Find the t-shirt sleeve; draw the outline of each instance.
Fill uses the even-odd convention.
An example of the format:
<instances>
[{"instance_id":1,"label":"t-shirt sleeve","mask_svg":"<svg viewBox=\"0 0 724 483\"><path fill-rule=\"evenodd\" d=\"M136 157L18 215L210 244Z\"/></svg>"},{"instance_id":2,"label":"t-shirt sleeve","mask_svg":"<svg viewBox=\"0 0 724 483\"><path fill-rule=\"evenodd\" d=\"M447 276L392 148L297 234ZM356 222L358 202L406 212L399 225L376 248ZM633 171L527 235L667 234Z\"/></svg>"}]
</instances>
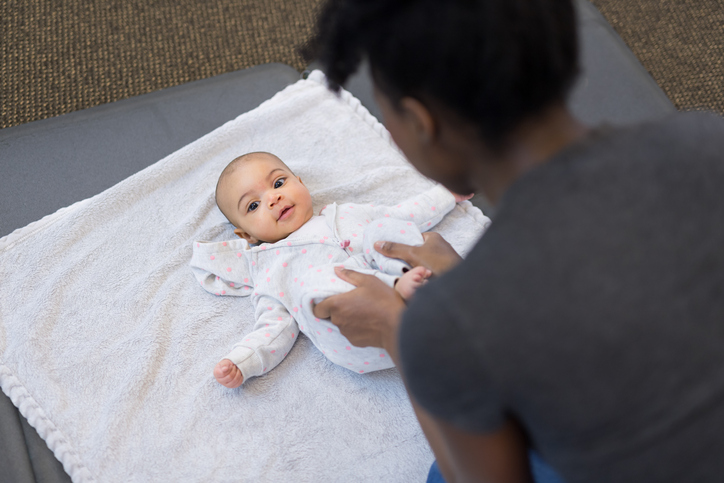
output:
<instances>
[{"instance_id":1,"label":"t-shirt sleeve","mask_svg":"<svg viewBox=\"0 0 724 483\"><path fill-rule=\"evenodd\" d=\"M493 379L483 367L470 346L469 338L464 335L455 320L455 314L437 294L423 286L404 313L399 335L399 347L402 370L409 390L413 398L429 413L464 430L479 432L491 432L497 430L505 420L503 403L495 388Z\"/></svg>"}]
</instances>

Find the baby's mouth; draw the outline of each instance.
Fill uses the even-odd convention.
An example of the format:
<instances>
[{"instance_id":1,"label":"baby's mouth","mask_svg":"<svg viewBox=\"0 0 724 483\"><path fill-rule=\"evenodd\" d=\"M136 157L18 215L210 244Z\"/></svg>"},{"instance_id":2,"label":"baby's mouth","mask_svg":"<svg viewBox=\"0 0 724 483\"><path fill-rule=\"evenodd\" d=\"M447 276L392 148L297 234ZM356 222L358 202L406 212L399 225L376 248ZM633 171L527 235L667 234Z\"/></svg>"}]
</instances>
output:
<instances>
[{"instance_id":1,"label":"baby's mouth","mask_svg":"<svg viewBox=\"0 0 724 483\"><path fill-rule=\"evenodd\" d=\"M282 221L290 216L293 209L293 206L289 206L282 209L279 216L278 221Z\"/></svg>"}]
</instances>

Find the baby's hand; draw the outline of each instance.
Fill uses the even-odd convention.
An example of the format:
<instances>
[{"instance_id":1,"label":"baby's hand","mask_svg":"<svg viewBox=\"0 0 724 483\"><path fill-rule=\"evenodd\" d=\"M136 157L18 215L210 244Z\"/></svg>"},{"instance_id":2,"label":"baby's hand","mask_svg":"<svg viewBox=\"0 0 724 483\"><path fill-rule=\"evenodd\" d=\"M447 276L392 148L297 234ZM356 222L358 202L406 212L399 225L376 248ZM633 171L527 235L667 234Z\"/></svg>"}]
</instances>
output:
<instances>
[{"instance_id":1,"label":"baby's hand","mask_svg":"<svg viewBox=\"0 0 724 483\"><path fill-rule=\"evenodd\" d=\"M238 367L233 362L228 359L224 359L215 365L214 376L218 382L228 388L237 388L243 383L244 379L242 374Z\"/></svg>"},{"instance_id":2,"label":"baby's hand","mask_svg":"<svg viewBox=\"0 0 724 483\"><path fill-rule=\"evenodd\" d=\"M455 198L455 202L457 203L471 199L474 195L474 193L473 193L466 195L462 195L455 193L451 192Z\"/></svg>"}]
</instances>

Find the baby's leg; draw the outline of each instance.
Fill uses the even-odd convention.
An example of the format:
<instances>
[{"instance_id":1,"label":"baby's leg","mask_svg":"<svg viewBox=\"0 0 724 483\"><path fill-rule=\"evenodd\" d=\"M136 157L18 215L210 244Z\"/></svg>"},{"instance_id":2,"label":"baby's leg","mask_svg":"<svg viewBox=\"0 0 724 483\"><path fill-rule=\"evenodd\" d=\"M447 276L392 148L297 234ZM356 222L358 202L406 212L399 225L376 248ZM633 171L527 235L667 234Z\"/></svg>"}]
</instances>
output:
<instances>
[{"instance_id":1,"label":"baby's leg","mask_svg":"<svg viewBox=\"0 0 724 483\"><path fill-rule=\"evenodd\" d=\"M321 302L328 297L353 290L354 286L340 279L334 272L334 267L341 264L331 264L326 266L319 267L321 271L313 270L315 277L305 280L305 288L310 287L302 294L301 307L298 321L300 329L322 353L329 361L356 373L366 373L391 368L394 364L389 355L384 349L373 347L357 347L353 345L343 336L338 328L328 320L317 318L312 312L314 305ZM396 277L387 275L369 267L362 257L355 256L349 258L341 265L348 269L375 276L391 287Z\"/></svg>"},{"instance_id":2,"label":"baby's leg","mask_svg":"<svg viewBox=\"0 0 724 483\"><path fill-rule=\"evenodd\" d=\"M416 246L422 245L424 240L418 227L414 222L388 218L375 219L365 228L363 244L364 252L365 257L370 261L374 268L378 268L388 274L397 276L401 276L406 272L412 268L406 263L400 260L386 257L375 250L373 246L376 241L388 241L406 244Z\"/></svg>"}]
</instances>

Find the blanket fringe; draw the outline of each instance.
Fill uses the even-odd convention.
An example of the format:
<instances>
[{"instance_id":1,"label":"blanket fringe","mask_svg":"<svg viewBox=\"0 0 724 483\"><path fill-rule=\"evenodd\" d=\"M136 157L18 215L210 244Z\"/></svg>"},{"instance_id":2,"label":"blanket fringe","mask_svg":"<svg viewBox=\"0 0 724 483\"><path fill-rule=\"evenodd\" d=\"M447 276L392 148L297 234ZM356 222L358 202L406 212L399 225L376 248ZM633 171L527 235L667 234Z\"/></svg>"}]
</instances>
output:
<instances>
[{"instance_id":1,"label":"blanket fringe","mask_svg":"<svg viewBox=\"0 0 724 483\"><path fill-rule=\"evenodd\" d=\"M74 451L63 434L46 415L44 411L23 385L12 373L2 361L0 361L0 387L27 420L30 425L34 428L52 451L74 483L92 483L96 481L88 469L81 461L78 454Z\"/></svg>"}]
</instances>

